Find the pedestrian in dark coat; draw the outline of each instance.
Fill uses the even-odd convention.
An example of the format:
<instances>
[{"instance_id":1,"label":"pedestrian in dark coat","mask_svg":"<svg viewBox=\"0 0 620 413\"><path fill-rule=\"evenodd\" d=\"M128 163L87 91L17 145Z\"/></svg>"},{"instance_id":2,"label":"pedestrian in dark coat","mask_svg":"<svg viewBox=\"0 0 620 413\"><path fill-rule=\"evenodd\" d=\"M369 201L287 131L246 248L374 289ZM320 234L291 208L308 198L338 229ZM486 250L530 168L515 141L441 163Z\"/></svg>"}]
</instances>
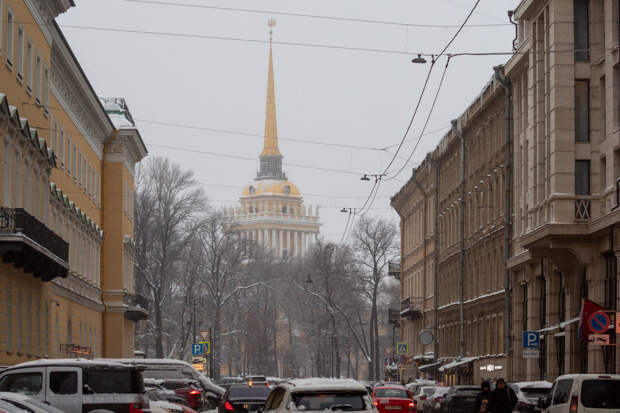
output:
<instances>
[{"instance_id":1,"label":"pedestrian in dark coat","mask_svg":"<svg viewBox=\"0 0 620 413\"><path fill-rule=\"evenodd\" d=\"M496 380L496 388L491 393L489 408L490 413L511 413L517 403L517 397L513 389L507 386L504 379L502 378Z\"/></svg>"},{"instance_id":2,"label":"pedestrian in dark coat","mask_svg":"<svg viewBox=\"0 0 620 413\"><path fill-rule=\"evenodd\" d=\"M478 394L476 400L476 404L475 413L479 413L481 406L486 399L486 401L487 406L490 401L491 393L490 386L490 382L488 381L483 381L481 384L481 390Z\"/></svg>"}]
</instances>

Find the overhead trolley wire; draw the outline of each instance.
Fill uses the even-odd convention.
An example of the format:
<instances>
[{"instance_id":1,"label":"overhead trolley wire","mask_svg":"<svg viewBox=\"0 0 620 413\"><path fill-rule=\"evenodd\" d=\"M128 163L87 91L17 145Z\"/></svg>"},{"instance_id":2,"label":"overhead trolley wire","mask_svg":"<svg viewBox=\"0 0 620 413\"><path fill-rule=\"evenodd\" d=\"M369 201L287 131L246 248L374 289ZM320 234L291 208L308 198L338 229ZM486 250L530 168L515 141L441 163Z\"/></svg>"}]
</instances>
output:
<instances>
[{"instance_id":1,"label":"overhead trolley wire","mask_svg":"<svg viewBox=\"0 0 620 413\"><path fill-rule=\"evenodd\" d=\"M375 24L382 25L389 25L405 27L434 28L442 29L457 28L462 27L459 25L450 25L428 24L389 21L383 20L333 16L331 16L271 10L249 9L218 6L190 3L178 3L166 1L144 0L124 0L125 2L147 4L206 9L259 14L272 15L279 15L293 17L298 17L347 22ZM512 27L512 23L486 23L482 24L474 24L466 25L466 27Z\"/></svg>"}]
</instances>

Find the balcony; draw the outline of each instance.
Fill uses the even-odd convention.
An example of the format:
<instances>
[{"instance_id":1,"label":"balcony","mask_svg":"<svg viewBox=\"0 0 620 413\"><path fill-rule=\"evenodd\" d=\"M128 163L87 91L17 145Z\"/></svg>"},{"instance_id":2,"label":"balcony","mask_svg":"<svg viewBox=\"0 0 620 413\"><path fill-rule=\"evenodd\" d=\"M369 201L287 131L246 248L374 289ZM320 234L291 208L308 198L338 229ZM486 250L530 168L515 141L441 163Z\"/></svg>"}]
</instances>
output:
<instances>
[{"instance_id":1,"label":"balcony","mask_svg":"<svg viewBox=\"0 0 620 413\"><path fill-rule=\"evenodd\" d=\"M389 261L388 264L388 275L391 276L395 277L396 279L400 279L400 261Z\"/></svg>"},{"instance_id":2,"label":"balcony","mask_svg":"<svg viewBox=\"0 0 620 413\"><path fill-rule=\"evenodd\" d=\"M8 208L0 207L0 252L3 262L12 262L16 268L23 268L23 272L30 273L46 282L58 277L66 277L69 269L68 259L69 255L69 244L34 217L21 208Z\"/></svg>"},{"instance_id":3,"label":"balcony","mask_svg":"<svg viewBox=\"0 0 620 413\"><path fill-rule=\"evenodd\" d=\"M139 294L126 294L124 298L124 302L126 306L125 313L125 318L134 322L147 319L149 312L149 302L147 298Z\"/></svg>"},{"instance_id":4,"label":"balcony","mask_svg":"<svg viewBox=\"0 0 620 413\"><path fill-rule=\"evenodd\" d=\"M421 317L423 313L424 299L423 297L405 297L401 302L401 307L400 316L407 319L412 320L416 319Z\"/></svg>"}]
</instances>

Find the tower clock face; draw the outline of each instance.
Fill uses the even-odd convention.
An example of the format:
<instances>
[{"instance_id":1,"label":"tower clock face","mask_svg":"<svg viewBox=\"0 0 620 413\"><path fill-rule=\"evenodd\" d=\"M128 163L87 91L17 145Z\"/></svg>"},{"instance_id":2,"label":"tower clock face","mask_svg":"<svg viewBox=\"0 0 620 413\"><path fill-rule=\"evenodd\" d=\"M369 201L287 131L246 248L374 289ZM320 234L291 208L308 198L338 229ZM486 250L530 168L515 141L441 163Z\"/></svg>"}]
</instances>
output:
<instances>
[{"instance_id":1,"label":"tower clock face","mask_svg":"<svg viewBox=\"0 0 620 413\"><path fill-rule=\"evenodd\" d=\"M249 188L249 192L252 196L253 195L255 194L255 190L256 191L254 186L250 186Z\"/></svg>"},{"instance_id":2,"label":"tower clock face","mask_svg":"<svg viewBox=\"0 0 620 413\"><path fill-rule=\"evenodd\" d=\"M290 194L291 188L289 185L285 185L283 189L283 193L286 195Z\"/></svg>"}]
</instances>

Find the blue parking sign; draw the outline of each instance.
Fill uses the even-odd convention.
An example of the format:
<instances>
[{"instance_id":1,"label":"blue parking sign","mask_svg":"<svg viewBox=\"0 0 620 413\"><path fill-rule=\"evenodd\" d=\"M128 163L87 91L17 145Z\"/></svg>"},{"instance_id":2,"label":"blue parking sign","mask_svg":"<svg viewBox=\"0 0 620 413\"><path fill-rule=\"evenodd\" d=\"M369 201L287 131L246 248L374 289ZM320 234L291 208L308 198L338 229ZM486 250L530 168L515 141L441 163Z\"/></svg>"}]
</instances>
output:
<instances>
[{"instance_id":1,"label":"blue parking sign","mask_svg":"<svg viewBox=\"0 0 620 413\"><path fill-rule=\"evenodd\" d=\"M532 349L536 349L540 347L540 333L535 331L524 331L523 334L523 348Z\"/></svg>"},{"instance_id":2,"label":"blue parking sign","mask_svg":"<svg viewBox=\"0 0 620 413\"><path fill-rule=\"evenodd\" d=\"M192 346L192 355L194 356L198 356L203 354L203 345L198 343L194 343Z\"/></svg>"}]
</instances>

